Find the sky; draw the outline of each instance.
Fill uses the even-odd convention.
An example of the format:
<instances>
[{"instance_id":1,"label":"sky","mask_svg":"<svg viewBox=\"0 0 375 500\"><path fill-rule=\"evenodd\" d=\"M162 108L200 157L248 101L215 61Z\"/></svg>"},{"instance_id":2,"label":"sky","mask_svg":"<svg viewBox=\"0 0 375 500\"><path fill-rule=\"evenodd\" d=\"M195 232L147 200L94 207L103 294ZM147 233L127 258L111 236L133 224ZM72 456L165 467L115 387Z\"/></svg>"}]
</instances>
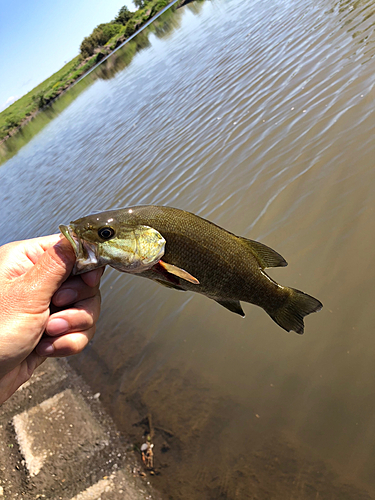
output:
<instances>
[{"instance_id":1,"label":"sky","mask_svg":"<svg viewBox=\"0 0 375 500\"><path fill-rule=\"evenodd\" d=\"M130 0L66 0L62 1L40 0L0 0L0 45L1 49L0 64L0 111L19 98L50 76L78 54L80 45L84 37L89 35L98 24L113 20L122 6L126 5L129 9L134 10L134 6Z\"/></svg>"}]
</instances>

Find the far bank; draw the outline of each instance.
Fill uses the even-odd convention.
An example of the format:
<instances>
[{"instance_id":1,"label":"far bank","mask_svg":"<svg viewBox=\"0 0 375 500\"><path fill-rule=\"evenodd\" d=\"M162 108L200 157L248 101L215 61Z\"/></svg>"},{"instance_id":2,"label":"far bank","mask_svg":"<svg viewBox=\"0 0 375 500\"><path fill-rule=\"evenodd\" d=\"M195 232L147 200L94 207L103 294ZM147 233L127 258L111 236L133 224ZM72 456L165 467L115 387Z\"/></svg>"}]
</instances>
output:
<instances>
[{"instance_id":1,"label":"far bank","mask_svg":"<svg viewBox=\"0 0 375 500\"><path fill-rule=\"evenodd\" d=\"M9 159L53 118L63 110L85 88L98 78L108 79L108 68L112 74L129 64L137 51L149 45L148 36L150 32L158 33L164 33L166 24L168 25L168 11L172 14L176 9L190 2L190 0L175 0L171 2L164 0L152 0L144 4L145 6L134 13L130 25L112 37L107 43L94 49L93 54L85 58L78 55L52 76L0 113L0 165ZM94 72L99 65L103 67L103 72ZM61 102L61 97L67 95L68 90L70 95ZM77 83L81 83L77 89L72 89ZM105 62L109 58L111 58L106 67ZM120 50L125 53L113 54ZM82 84L83 78L88 80ZM166 13L163 19L159 17ZM45 115L41 118L41 111ZM92 78L87 79L90 73ZM126 59L125 63L120 61Z\"/></svg>"}]
</instances>

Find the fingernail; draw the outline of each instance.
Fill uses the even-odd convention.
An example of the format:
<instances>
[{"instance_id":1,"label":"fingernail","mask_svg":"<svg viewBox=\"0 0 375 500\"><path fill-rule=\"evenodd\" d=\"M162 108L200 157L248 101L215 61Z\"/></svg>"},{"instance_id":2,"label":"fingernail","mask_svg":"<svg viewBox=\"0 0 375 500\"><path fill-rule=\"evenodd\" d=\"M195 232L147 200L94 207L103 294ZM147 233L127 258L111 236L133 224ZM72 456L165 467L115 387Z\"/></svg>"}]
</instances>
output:
<instances>
[{"instance_id":1,"label":"fingernail","mask_svg":"<svg viewBox=\"0 0 375 500\"><path fill-rule=\"evenodd\" d=\"M47 325L46 330L49 335L57 335L65 333L69 331L70 326L69 324L65 319L61 318L54 318L49 321Z\"/></svg>"},{"instance_id":2,"label":"fingernail","mask_svg":"<svg viewBox=\"0 0 375 500\"><path fill-rule=\"evenodd\" d=\"M49 356L53 354L55 350L53 344L46 342L42 342L38 345L37 350L38 354L41 356Z\"/></svg>"},{"instance_id":3,"label":"fingernail","mask_svg":"<svg viewBox=\"0 0 375 500\"><path fill-rule=\"evenodd\" d=\"M62 306L73 303L77 300L78 296L78 294L76 290L72 289L66 289L59 291L56 293L53 301L56 306Z\"/></svg>"}]
</instances>

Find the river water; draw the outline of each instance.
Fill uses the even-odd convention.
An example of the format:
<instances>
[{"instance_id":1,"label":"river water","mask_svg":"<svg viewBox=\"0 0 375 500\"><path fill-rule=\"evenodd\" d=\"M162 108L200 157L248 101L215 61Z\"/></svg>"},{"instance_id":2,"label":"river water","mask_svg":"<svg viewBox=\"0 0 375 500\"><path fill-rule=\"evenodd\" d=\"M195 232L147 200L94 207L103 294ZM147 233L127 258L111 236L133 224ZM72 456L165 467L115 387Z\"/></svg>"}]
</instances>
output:
<instances>
[{"instance_id":1,"label":"river water","mask_svg":"<svg viewBox=\"0 0 375 500\"><path fill-rule=\"evenodd\" d=\"M170 499L375 499L375 339L375 271L374 260L375 152L374 74L375 70L375 3L371 0L263 1L215 0L186 5L150 34L129 64L108 61L97 79L9 161L0 168L1 242L56 232L58 225L91 212L137 204L169 205L192 211L239 235L264 242L284 255L290 266L271 270L269 274L283 285L293 286L321 299L323 310L306 318L304 336L284 332L260 309L244 303L245 320L202 296L169 290L149 281L107 270L102 281L103 309L94 342L71 363L87 379L123 432L140 446L151 415L157 475L149 479Z\"/></svg>"}]
</instances>

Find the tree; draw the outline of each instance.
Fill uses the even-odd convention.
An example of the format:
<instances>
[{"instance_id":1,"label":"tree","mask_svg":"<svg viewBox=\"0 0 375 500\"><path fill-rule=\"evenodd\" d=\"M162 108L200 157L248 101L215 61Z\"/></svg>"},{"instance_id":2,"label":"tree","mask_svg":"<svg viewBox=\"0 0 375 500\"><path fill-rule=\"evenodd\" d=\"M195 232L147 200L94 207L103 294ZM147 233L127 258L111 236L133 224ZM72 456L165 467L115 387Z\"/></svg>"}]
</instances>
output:
<instances>
[{"instance_id":1,"label":"tree","mask_svg":"<svg viewBox=\"0 0 375 500\"><path fill-rule=\"evenodd\" d=\"M80 48L80 52L83 58L86 58L94 54L94 52L97 47L105 45L109 40L121 30L122 26L121 24L109 23L102 23L96 27L93 31L90 36L84 38L81 44Z\"/></svg>"},{"instance_id":2,"label":"tree","mask_svg":"<svg viewBox=\"0 0 375 500\"><path fill-rule=\"evenodd\" d=\"M126 7L128 6L123 6L119 11L117 16L114 20L113 23L116 23L124 25L131 19L133 15L131 11Z\"/></svg>"},{"instance_id":3,"label":"tree","mask_svg":"<svg viewBox=\"0 0 375 500\"><path fill-rule=\"evenodd\" d=\"M91 35L92 38L96 44L96 46L101 46L105 44L110 38L119 32L121 28L121 24L103 23L96 27L93 31Z\"/></svg>"},{"instance_id":4,"label":"tree","mask_svg":"<svg viewBox=\"0 0 375 500\"><path fill-rule=\"evenodd\" d=\"M133 20L131 20L127 23L126 28L124 34L125 38L128 38L134 34L136 30L135 25L135 21Z\"/></svg>"},{"instance_id":5,"label":"tree","mask_svg":"<svg viewBox=\"0 0 375 500\"><path fill-rule=\"evenodd\" d=\"M91 36L87 37L85 37L80 46L80 52L83 58L86 58L90 56L94 53L95 45L95 44Z\"/></svg>"},{"instance_id":6,"label":"tree","mask_svg":"<svg viewBox=\"0 0 375 500\"><path fill-rule=\"evenodd\" d=\"M141 9L146 6L146 1L144 0L133 0L134 5L139 9Z\"/></svg>"}]
</instances>

